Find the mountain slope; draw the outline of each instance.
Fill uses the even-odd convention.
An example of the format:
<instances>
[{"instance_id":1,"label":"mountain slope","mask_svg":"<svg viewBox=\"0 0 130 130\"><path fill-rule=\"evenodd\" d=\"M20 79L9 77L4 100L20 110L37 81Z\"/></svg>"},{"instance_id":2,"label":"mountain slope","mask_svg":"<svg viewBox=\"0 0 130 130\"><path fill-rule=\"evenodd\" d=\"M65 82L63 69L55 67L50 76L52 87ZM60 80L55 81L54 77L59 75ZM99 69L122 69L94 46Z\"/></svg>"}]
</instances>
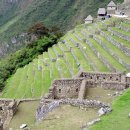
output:
<instances>
[{"instance_id":1,"label":"mountain slope","mask_svg":"<svg viewBox=\"0 0 130 130\"><path fill-rule=\"evenodd\" d=\"M0 25L6 26L6 23L8 27L8 28L2 32L0 32L1 36L0 38L2 41L12 37L19 33L24 32L22 31L27 31L30 26L35 23L39 21L43 21L46 25L51 26L57 26L61 28L63 30L67 30L74 26L78 23L82 21L88 14L91 14L95 16L98 8L106 6L108 4L109 0L68 0L65 1L63 0L56 0L50 1L52 0L36 0L38 1L32 0L1 0L0 3ZM11 25L8 26L8 22L9 20L13 21ZM124 0L114 0L117 2L121 2ZM16 21L12 19L16 19L17 15L19 17Z\"/></svg>"},{"instance_id":2,"label":"mountain slope","mask_svg":"<svg viewBox=\"0 0 130 130\"><path fill-rule=\"evenodd\" d=\"M126 72L130 71L130 46L129 42L127 38L130 37L130 33L125 31L125 27L130 28L130 22L126 20L110 19L102 22L101 21L90 25L89 26L81 25L70 31L63 37L61 39L58 44L53 46L53 47L48 49L48 52L45 52L32 62L28 65L23 68L18 69L16 73L9 79L7 84L3 92L3 96L1 97L8 98L30 98L39 97L47 92L53 80L59 78L67 78L72 77L76 74L81 70L88 71L111 72L121 72L126 71ZM123 51L122 49L123 46Z\"/></svg>"}]
</instances>

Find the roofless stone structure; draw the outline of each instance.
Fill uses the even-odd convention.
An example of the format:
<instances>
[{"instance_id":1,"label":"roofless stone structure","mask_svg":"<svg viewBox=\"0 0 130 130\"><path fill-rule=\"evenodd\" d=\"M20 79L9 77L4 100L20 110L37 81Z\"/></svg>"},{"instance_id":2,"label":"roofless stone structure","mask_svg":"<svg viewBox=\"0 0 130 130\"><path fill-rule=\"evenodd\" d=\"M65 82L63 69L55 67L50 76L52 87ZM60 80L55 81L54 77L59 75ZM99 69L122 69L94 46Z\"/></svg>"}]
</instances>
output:
<instances>
[{"instance_id":1,"label":"roofless stone structure","mask_svg":"<svg viewBox=\"0 0 130 130\"><path fill-rule=\"evenodd\" d=\"M127 88L130 84L130 76L127 75L123 73L104 73L86 72L80 72L75 78L71 79L64 79L54 80L54 83L53 81L52 85L49 90L49 93L42 98L40 104L39 108L37 109L36 116L36 120L39 121L43 120L48 112L49 112L56 108L61 104L68 104L76 106L93 107L101 107L106 106L105 104L98 101L93 100L89 101L90 100L85 99L86 95L86 92L88 88L93 88L101 86L101 87L105 89L109 89L121 91Z\"/></svg>"}]
</instances>

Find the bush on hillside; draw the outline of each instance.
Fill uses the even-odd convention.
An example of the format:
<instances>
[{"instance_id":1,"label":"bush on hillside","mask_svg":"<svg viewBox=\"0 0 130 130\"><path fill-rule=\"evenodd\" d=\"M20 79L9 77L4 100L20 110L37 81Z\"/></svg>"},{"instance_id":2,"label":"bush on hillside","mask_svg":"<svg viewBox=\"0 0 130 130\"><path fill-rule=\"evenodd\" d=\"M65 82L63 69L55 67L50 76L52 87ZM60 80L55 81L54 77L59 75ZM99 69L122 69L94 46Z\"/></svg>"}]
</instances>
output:
<instances>
[{"instance_id":1,"label":"bush on hillside","mask_svg":"<svg viewBox=\"0 0 130 130\"><path fill-rule=\"evenodd\" d=\"M39 55L43 53L45 51L47 51L47 49L57 43L58 37L56 35L50 34L52 35L42 37L42 38L34 42L29 44L24 48L18 51L13 54L12 53L9 57L4 60L0 62L0 89L1 91L4 87L8 78L13 74L15 73L17 69L24 66L30 62Z\"/></svg>"}]
</instances>

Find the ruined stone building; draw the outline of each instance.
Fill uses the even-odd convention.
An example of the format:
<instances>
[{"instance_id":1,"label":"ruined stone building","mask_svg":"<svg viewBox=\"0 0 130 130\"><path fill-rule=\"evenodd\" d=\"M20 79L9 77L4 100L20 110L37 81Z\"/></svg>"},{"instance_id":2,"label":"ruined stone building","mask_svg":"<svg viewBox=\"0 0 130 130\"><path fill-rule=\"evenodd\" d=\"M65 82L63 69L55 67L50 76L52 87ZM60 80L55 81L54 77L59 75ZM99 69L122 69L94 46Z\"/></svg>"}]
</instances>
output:
<instances>
[{"instance_id":1,"label":"ruined stone building","mask_svg":"<svg viewBox=\"0 0 130 130\"><path fill-rule=\"evenodd\" d=\"M109 89L122 90L126 88L127 88L130 83L130 77L127 77L125 74L121 73L104 73L86 72L81 72L76 78L72 79L65 79L55 80L52 85L50 89L49 88L49 92L46 97L47 98L55 99L68 98L78 98L82 97L82 98L84 97L80 95L82 95L81 92L84 93L87 87L88 88L96 87L100 86L104 88L105 89Z\"/></svg>"},{"instance_id":2,"label":"ruined stone building","mask_svg":"<svg viewBox=\"0 0 130 130\"><path fill-rule=\"evenodd\" d=\"M107 73L89 72L80 72L78 75L71 79L64 79L54 80L51 87L50 86L49 92L48 94L41 98L40 106L38 108L36 114L36 120L39 121L43 120L47 114L47 113L51 111L57 107L61 104L67 104L75 106L94 107L108 107L107 105L99 101L93 100L88 101L90 100L85 99L86 97L86 92L88 88L102 87L104 89L109 89L121 91L129 87L130 83L130 75L122 73Z\"/></svg>"},{"instance_id":3,"label":"ruined stone building","mask_svg":"<svg viewBox=\"0 0 130 130\"><path fill-rule=\"evenodd\" d=\"M8 127L5 125L8 125L9 121L10 121L17 110L17 102L14 100L0 100L0 130L5 129L3 128Z\"/></svg>"}]
</instances>

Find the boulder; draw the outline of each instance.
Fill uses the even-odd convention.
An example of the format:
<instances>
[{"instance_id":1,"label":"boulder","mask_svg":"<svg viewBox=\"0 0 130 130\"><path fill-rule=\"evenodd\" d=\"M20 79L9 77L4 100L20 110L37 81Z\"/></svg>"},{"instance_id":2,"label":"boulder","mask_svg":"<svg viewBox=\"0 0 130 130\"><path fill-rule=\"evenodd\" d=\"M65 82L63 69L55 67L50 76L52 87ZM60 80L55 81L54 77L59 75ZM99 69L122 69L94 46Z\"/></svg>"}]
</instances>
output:
<instances>
[{"instance_id":1,"label":"boulder","mask_svg":"<svg viewBox=\"0 0 130 130\"><path fill-rule=\"evenodd\" d=\"M98 112L99 116L101 116L105 114L104 108L100 108Z\"/></svg>"},{"instance_id":2,"label":"boulder","mask_svg":"<svg viewBox=\"0 0 130 130\"><path fill-rule=\"evenodd\" d=\"M93 121L87 123L87 126L90 126L96 124L96 123L101 121L101 119L99 117L98 119L94 119Z\"/></svg>"},{"instance_id":3,"label":"boulder","mask_svg":"<svg viewBox=\"0 0 130 130\"><path fill-rule=\"evenodd\" d=\"M98 112L99 116L101 116L111 112L113 110L109 107L102 108L104 107L100 108Z\"/></svg>"}]
</instances>

